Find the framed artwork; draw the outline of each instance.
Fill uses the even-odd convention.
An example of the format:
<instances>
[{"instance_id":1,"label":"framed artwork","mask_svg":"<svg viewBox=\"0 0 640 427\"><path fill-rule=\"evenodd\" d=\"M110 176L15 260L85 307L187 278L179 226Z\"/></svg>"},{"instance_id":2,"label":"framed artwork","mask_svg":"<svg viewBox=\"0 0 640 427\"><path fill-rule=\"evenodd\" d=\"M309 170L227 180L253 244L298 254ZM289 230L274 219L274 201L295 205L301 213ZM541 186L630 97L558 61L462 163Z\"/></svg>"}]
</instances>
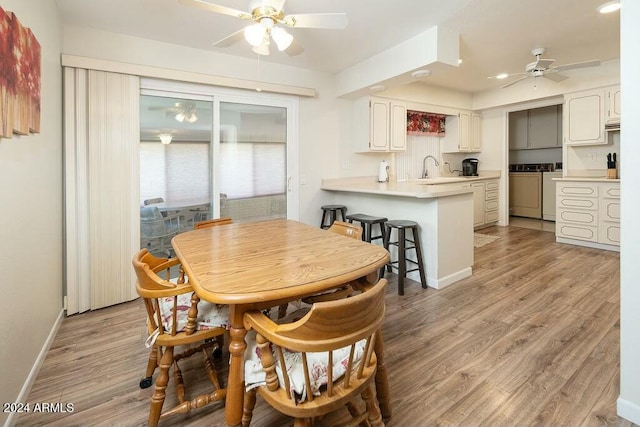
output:
<instances>
[{"instance_id":1,"label":"framed artwork","mask_svg":"<svg viewBox=\"0 0 640 427\"><path fill-rule=\"evenodd\" d=\"M22 26L15 14L4 11L0 6L0 138L11 138L13 134L26 135L40 132L41 78L41 46L30 29Z\"/></svg>"},{"instance_id":2,"label":"framed artwork","mask_svg":"<svg viewBox=\"0 0 640 427\"><path fill-rule=\"evenodd\" d=\"M434 136L442 137L445 136L445 127L446 115L408 110L407 113L407 134L411 135Z\"/></svg>"}]
</instances>

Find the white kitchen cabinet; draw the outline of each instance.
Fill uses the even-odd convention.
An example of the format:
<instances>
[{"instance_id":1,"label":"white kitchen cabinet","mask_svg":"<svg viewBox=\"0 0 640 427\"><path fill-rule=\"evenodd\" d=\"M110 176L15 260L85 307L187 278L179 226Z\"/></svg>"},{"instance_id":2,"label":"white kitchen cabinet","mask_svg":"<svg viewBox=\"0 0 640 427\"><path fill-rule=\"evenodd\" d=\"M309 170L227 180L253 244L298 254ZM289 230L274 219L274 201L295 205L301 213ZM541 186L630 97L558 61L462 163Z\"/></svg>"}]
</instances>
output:
<instances>
[{"instance_id":1,"label":"white kitchen cabinet","mask_svg":"<svg viewBox=\"0 0 640 427\"><path fill-rule=\"evenodd\" d=\"M604 128L606 107L607 103L607 92L604 88L574 93L565 95L564 123L565 133L564 138L567 145L585 145L604 144L607 142Z\"/></svg>"},{"instance_id":2,"label":"white kitchen cabinet","mask_svg":"<svg viewBox=\"0 0 640 427\"><path fill-rule=\"evenodd\" d=\"M485 221L485 183L481 181L479 182L475 182L470 185L473 191L474 228L484 225Z\"/></svg>"},{"instance_id":3,"label":"white kitchen cabinet","mask_svg":"<svg viewBox=\"0 0 640 427\"><path fill-rule=\"evenodd\" d=\"M615 86L607 89L607 100L608 104L607 113L607 122L612 122L619 121L621 115L620 111L621 95L620 86Z\"/></svg>"},{"instance_id":4,"label":"white kitchen cabinet","mask_svg":"<svg viewBox=\"0 0 640 427\"><path fill-rule=\"evenodd\" d=\"M569 181L557 181L556 218L556 237L558 242L575 244L606 249L618 250L620 240L620 216L619 183L608 183Z\"/></svg>"},{"instance_id":5,"label":"white kitchen cabinet","mask_svg":"<svg viewBox=\"0 0 640 427\"><path fill-rule=\"evenodd\" d=\"M528 110L509 112L509 149L512 150L528 149Z\"/></svg>"},{"instance_id":6,"label":"white kitchen cabinet","mask_svg":"<svg viewBox=\"0 0 640 427\"><path fill-rule=\"evenodd\" d=\"M485 182L485 219L484 224L489 225L497 222L499 218L499 214L498 210L499 206L499 180L491 180Z\"/></svg>"},{"instance_id":7,"label":"white kitchen cabinet","mask_svg":"<svg viewBox=\"0 0 640 427\"><path fill-rule=\"evenodd\" d=\"M385 152L406 150L406 104L400 101L382 98L374 98L366 97L354 102L354 116L353 120L354 134L354 148L356 152L368 152L372 151Z\"/></svg>"},{"instance_id":8,"label":"white kitchen cabinet","mask_svg":"<svg viewBox=\"0 0 640 427\"><path fill-rule=\"evenodd\" d=\"M446 135L441 138L441 153L467 152L480 152L482 148L481 140L482 126L482 119L480 114L469 111L463 110L456 116L447 116L445 125Z\"/></svg>"}]
</instances>

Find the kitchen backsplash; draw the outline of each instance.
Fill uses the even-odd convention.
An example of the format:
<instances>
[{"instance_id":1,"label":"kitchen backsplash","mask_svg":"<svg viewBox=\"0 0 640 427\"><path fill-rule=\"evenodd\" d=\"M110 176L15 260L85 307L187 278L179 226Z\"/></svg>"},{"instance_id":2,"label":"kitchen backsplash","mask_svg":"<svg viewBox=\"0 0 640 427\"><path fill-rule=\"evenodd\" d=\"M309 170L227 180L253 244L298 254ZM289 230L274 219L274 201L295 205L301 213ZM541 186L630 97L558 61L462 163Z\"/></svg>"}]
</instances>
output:
<instances>
[{"instance_id":1,"label":"kitchen backsplash","mask_svg":"<svg viewBox=\"0 0 640 427\"><path fill-rule=\"evenodd\" d=\"M406 151L397 153L395 164L397 168L395 172L397 180L403 180L421 178L423 170L423 159L429 155L433 156L440 164L441 160L440 152L441 138L433 136L423 136L407 135L407 147ZM440 176L439 169L435 164L434 159L427 159L426 164L429 177L436 177Z\"/></svg>"}]
</instances>

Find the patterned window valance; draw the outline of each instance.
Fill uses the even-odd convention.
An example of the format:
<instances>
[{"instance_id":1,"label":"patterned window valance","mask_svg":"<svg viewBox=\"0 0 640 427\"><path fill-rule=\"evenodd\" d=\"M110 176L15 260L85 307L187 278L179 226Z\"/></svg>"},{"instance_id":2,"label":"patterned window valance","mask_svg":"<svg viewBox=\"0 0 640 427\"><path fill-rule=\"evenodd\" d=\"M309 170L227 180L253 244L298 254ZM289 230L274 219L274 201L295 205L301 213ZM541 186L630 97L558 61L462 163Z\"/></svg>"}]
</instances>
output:
<instances>
[{"instance_id":1,"label":"patterned window valance","mask_svg":"<svg viewBox=\"0 0 640 427\"><path fill-rule=\"evenodd\" d=\"M412 135L433 136L437 136L441 137L445 136L445 122L446 116L442 114L415 111L407 110L407 134Z\"/></svg>"}]
</instances>

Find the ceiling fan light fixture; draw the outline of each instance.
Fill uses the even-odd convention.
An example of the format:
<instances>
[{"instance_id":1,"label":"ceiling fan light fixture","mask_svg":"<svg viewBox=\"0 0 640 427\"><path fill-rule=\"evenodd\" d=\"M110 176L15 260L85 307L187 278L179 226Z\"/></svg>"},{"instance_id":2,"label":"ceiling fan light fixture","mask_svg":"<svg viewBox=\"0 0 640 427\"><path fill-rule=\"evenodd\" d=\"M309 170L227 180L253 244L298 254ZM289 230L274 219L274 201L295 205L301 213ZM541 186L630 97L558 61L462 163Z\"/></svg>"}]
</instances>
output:
<instances>
[{"instance_id":1,"label":"ceiling fan light fixture","mask_svg":"<svg viewBox=\"0 0 640 427\"><path fill-rule=\"evenodd\" d=\"M167 145L171 143L172 139L172 135L167 133L164 133L159 135L159 138L162 144Z\"/></svg>"},{"instance_id":2,"label":"ceiling fan light fixture","mask_svg":"<svg viewBox=\"0 0 640 427\"><path fill-rule=\"evenodd\" d=\"M604 14L615 12L621 8L621 4L619 0L613 0L615 1L610 1L600 5L596 9L599 13Z\"/></svg>"},{"instance_id":3,"label":"ceiling fan light fixture","mask_svg":"<svg viewBox=\"0 0 640 427\"><path fill-rule=\"evenodd\" d=\"M293 36L284 29L285 28L275 26L277 27L272 28L271 32L271 36L275 42L279 50L279 51L283 51L287 49L291 44L293 40Z\"/></svg>"},{"instance_id":4,"label":"ceiling fan light fixture","mask_svg":"<svg viewBox=\"0 0 640 427\"><path fill-rule=\"evenodd\" d=\"M269 48L269 44L267 43L263 43L254 47L253 46L252 51L260 55L268 56L270 53Z\"/></svg>"},{"instance_id":5,"label":"ceiling fan light fixture","mask_svg":"<svg viewBox=\"0 0 640 427\"><path fill-rule=\"evenodd\" d=\"M175 115L175 119L180 122L183 123L186 117L186 116L184 112L179 112Z\"/></svg>"},{"instance_id":6,"label":"ceiling fan light fixture","mask_svg":"<svg viewBox=\"0 0 640 427\"><path fill-rule=\"evenodd\" d=\"M256 23L248 26L244 28L244 36L248 43L255 47L260 46L263 42L267 30L265 26L260 23Z\"/></svg>"}]
</instances>

